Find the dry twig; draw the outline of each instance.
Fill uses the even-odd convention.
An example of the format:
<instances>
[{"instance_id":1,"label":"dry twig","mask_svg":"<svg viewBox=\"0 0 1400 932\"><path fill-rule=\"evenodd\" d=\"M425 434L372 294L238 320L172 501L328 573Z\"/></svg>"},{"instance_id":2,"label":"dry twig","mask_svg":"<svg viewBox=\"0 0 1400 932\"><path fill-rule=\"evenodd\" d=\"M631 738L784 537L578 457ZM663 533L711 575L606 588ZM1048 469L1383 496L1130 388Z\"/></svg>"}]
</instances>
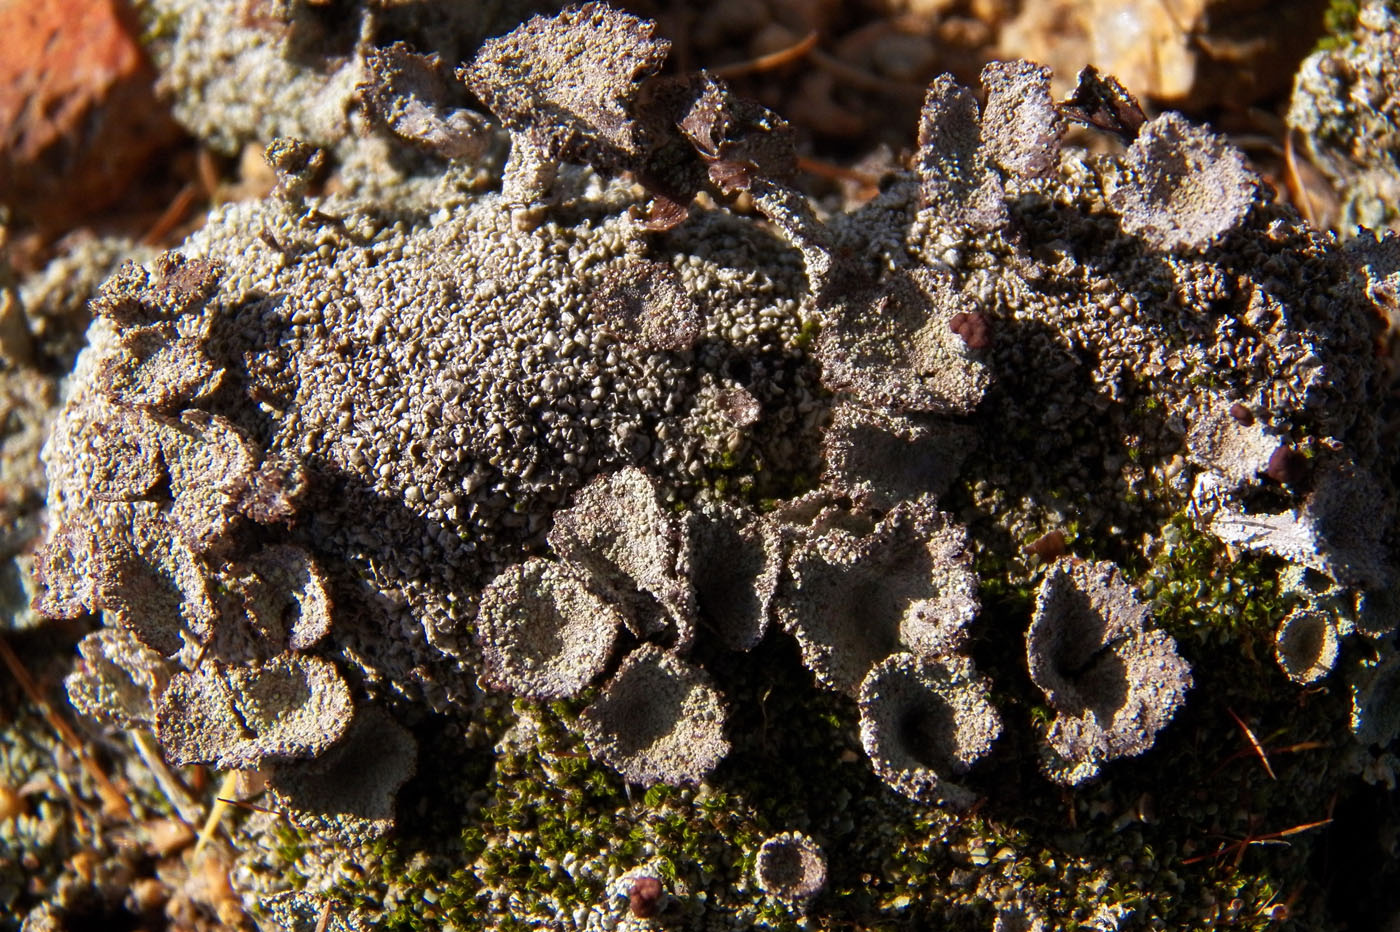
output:
<instances>
[{"instance_id":1,"label":"dry twig","mask_svg":"<svg viewBox=\"0 0 1400 932\"><path fill-rule=\"evenodd\" d=\"M215 833L224 813L228 808L228 804L225 798L231 795L236 789L238 776L238 771L229 771L225 776L208 816L205 821L192 856L197 857L201 851L208 843Z\"/></svg>"}]
</instances>

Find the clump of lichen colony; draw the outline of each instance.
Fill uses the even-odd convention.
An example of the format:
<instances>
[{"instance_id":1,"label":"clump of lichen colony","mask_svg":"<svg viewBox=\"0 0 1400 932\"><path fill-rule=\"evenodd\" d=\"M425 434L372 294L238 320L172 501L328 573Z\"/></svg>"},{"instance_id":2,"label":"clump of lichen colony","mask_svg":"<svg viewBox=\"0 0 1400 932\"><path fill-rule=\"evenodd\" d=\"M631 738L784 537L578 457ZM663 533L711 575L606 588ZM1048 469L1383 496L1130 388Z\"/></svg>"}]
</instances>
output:
<instances>
[{"instance_id":1,"label":"clump of lichen colony","mask_svg":"<svg viewBox=\"0 0 1400 932\"><path fill-rule=\"evenodd\" d=\"M93 303L96 318L46 450L51 529L37 560L46 615L101 617L67 686L75 707L116 727L150 730L167 762L263 772L265 812L240 816L239 894L273 928L493 928L804 927L1091 928L1265 927L1289 901L1303 867L1258 842L1325 819L1317 786L1339 765L1393 783L1395 641L1394 458L1382 439L1378 296L1396 293L1395 239L1337 243L1279 205L1226 139L1173 113L1149 119L1116 81L1087 70L1069 101L1053 101L1046 70L1021 61L988 65L980 95L945 76L928 88L914 157L869 203L835 211L796 188L794 136L781 118L709 74L664 72L669 45L652 22L590 2L463 49L459 66L400 42L358 47L355 80L246 59L260 86L312 85L356 122L268 147L282 182L268 199L222 206L177 251L115 273ZM340 194L314 195L307 182L327 153L354 167ZM1065 141L1070 121L1101 131L1111 154L1094 155ZM191 40L179 30L156 59L190 68ZM1271 769L1247 752L1257 733L1276 751Z\"/></svg>"}]
</instances>

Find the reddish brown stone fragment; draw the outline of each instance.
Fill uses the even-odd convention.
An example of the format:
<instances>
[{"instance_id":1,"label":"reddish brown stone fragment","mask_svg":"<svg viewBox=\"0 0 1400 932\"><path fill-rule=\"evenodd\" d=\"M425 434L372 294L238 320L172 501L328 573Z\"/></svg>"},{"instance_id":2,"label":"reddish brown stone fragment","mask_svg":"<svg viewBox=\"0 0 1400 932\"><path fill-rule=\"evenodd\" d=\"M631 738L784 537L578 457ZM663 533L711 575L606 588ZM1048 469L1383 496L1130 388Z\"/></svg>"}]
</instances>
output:
<instances>
[{"instance_id":1,"label":"reddish brown stone fragment","mask_svg":"<svg viewBox=\"0 0 1400 932\"><path fill-rule=\"evenodd\" d=\"M0 57L0 200L46 229L59 229L118 199L155 152L176 138L179 132L168 111L154 96L154 73L138 43L139 24L128 5L118 0L0 0L0 32L6 53Z\"/></svg>"},{"instance_id":2,"label":"reddish brown stone fragment","mask_svg":"<svg viewBox=\"0 0 1400 932\"><path fill-rule=\"evenodd\" d=\"M1023 553L1038 556L1043 560L1048 562L1057 559L1067 552L1067 543L1064 533L1056 528L1044 534L1023 548Z\"/></svg>"}]
</instances>

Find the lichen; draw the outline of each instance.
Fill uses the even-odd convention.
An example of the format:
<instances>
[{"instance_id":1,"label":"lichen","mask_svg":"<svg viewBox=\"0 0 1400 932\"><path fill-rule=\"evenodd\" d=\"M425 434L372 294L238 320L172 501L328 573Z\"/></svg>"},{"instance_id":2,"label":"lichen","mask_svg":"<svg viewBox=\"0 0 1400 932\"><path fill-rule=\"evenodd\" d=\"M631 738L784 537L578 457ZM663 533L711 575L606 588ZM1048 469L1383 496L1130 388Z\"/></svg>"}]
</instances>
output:
<instances>
[{"instance_id":1,"label":"lichen","mask_svg":"<svg viewBox=\"0 0 1400 932\"><path fill-rule=\"evenodd\" d=\"M756 858L755 878L762 892L779 899L798 902L811 898L826 884L826 859L820 848L809 838L799 833L787 832L766 839L760 847Z\"/></svg>"},{"instance_id":2,"label":"lichen","mask_svg":"<svg viewBox=\"0 0 1400 932\"><path fill-rule=\"evenodd\" d=\"M546 560L534 559L506 570L484 589L476 622L484 656L484 679L515 694L536 698L564 698L578 694L604 668L624 619L611 604L589 591L583 580L566 568Z\"/></svg>"},{"instance_id":3,"label":"lichen","mask_svg":"<svg viewBox=\"0 0 1400 932\"><path fill-rule=\"evenodd\" d=\"M125 728L152 727L155 719L155 703L168 681L169 671L161 657L120 628L107 628L88 635L77 645L81 658L74 672L67 677L65 683L70 702L85 715Z\"/></svg>"},{"instance_id":4,"label":"lichen","mask_svg":"<svg viewBox=\"0 0 1400 932\"><path fill-rule=\"evenodd\" d=\"M1342 205L1335 224L1343 235L1352 236L1363 230L1396 229L1400 217L1395 206L1400 186L1394 140L1400 121L1395 105L1400 88L1392 63L1400 47L1400 8L1391 0L1368 0L1364 2L1332 5L1329 16L1330 40L1302 62L1296 74L1287 120L1290 127L1298 132L1308 152L1332 185Z\"/></svg>"},{"instance_id":5,"label":"lichen","mask_svg":"<svg viewBox=\"0 0 1400 932\"><path fill-rule=\"evenodd\" d=\"M622 606L625 622L638 638L662 636L681 651L688 647L694 636L694 595L685 561L687 552L679 519L663 507L658 482L640 470L631 468L597 478L580 491L568 508L557 511L548 539L553 550L612 604Z\"/></svg>"},{"instance_id":6,"label":"lichen","mask_svg":"<svg viewBox=\"0 0 1400 932\"><path fill-rule=\"evenodd\" d=\"M484 154L489 140L482 117L459 105L449 81L439 56L416 54L406 43L398 42L381 49L371 49L366 56L367 79L358 87L369 117L394 135L445 158L477 158Z\"/></svg>"},{"instance_id":7,"label":"lichen","mask_svg":"<svg viewBox=\"0 0 1400 932\"><path fill-rule=\"evenodd\" d=\"M1122 579L1118 568L1111 563L1071 561L1054 565L1042 580L1027 638L1027 660L1032 681L1042 690L1056 713L1046 737L1053 754L1046 766L1053 779L1077 785L1098 773L1101 762L1140 754L1152 745L1158 733L1179 710L1192 683L1189 664L1181 658L1174 640L1162 631L1149 629L1150 610Z\"/></svg>"},{"instance_id":8,"label":"lichen","mask_svg":"<svg viewBox=\"0 0 1400 932\"><path fill-rule=\"evenodd\" d=\"M197 670L175 674L158 699L155 718L156 731L168 760L178 764L207 763L222 769L254 769L266 762L316 757L340 740L351 720L352 703L347 686L329 661L297 655L286 655L265 663L226 667L215 660Z\"/></svg>"},{"instance_id":9,"label":"lichen","mask_svg":"<svg viewBox=\"0 0 1400 932\"><path fill-rule=\"evenodd\" d=\"M268 780L269 800L298 828L338 840L350 847L361 847L393 830L398 792L417 770L417 744L411 734L379 707L359 708L345 735L333 749L308 762L285 762L274 766Z\"/></svg>"},{"instance_id":10,"label":"lichen","mask_svg":"<svg viewBox=\"0 0 1400 932\"><path fill-rule=\"evenodd\" d=\"M930 658L949 654L962 646L978 610L976 578L971 571L963 533L925 499L898 504L863 536L843 530L800 535L789 552L787 574L775 606L777 617L797 641L805 662L823 685L855 696L871 668L895 652L906 651Z\"/></svg>"},{"instance_id":11,"label":"lichen","mask_svg":"<svg viewBox=\"0 0 1400 932\"><path fill-rule=\"evenodd\" d=\"M1125 174L1109 199L1121 216L1124 231L1141 237L1163 251L1204 248L1224 234L1239 227L1252 204L1259 181L1245 166L1243 155L1222 138L1188 122L1170 111L1142 126L1127 153Z\"/></svg>"},{"instance_id":12,"label":"lichen","mask_svg":"<svg viewBox=\"0 0 1400 932\"><path fill-rule=\"evenodd\" d=\"M618 770L628 781L648 786L657 783L678 784L702 780L728 752L729 744L724 732L726 702L703 671L649 645L630 654L611 680L601 688L600 696L579 716L583 737L594 755Z\"/></svg>"},{"instance_id":13,"label":"lichen","mask_svg":"<svg viewBox=\"0 0 1400 932\"><path fill-rule=\"evenodd\" d=\"M232 818L245 903L282 893L298 924L329 903L336 921L395 929L797 924L969 928L1026 924L1265 927L1289 892L1321 929L1328 904L1304 879L1328 787L1353 713L1363 740L1389 745L1386 608L1395 545L1388 527L1355 519L1391 508L1393 464L1377 409L1385 375L1373 350L1388 281L1383 250L1342 249L1270 199L1225 140L1171 116L1146 124L1127 93L1103 77L1048 111L1042 70L1015 63L986 72L987 106L945 77L928 94L915 162L863 208L826 213L793 186L791 137L783 121L710 76L659 74L666 43L646 20L590 4L454 55L514 144L509 171L423 158L420 117L436 151L464 98L409 100L384 66L372 136L349 133L359 118L285 148L344 171L375 147L405 174L223 206L171 256L109 283L48 448L50 532L39 556L42 610L138 637L171 671L153 699L157 729L171 760L272 768L268 811ZM1332 673L1357 699L1293 687L1273 659L1276 624L1296 609L1357 630ZM1029 661L1082 568L1112 563L1113 633ZM754 878L764 839L791 831L831 854L825 892L802 904L761 896ZM1086 718L1067 691L1115 660L1135 669L1116 683L1131 701ZM1246 545L1230 528L1261 516L1308 526L1307 547ZM1091 156L1061 138L1059 117L1084 120L1132 142L1126 154ZM1047 737L1088 763L1071 791L1042 778L1035 751ZM1284 587L1289 562L1333 574L1326 592ZM158 57L172 78L190 62L183 22ZM601 75L578 46L591 35L624 67ZM341 88L375 39L314 80ZM239 66L306 71L250 51ZM392 758L358 768L379 732ZM415 741L427 766L405 783Z\"/></svg>"},{"instance_id":14,"label":"lichen","mask_svg":"<svg viewBox=\"0 0 1400 932\"><path fill-rule=\"evenodd\" d=\"M1275 652L1278 662L1290 679L1297 683L1308 684L1325 677L1335 665L1339 651L1339 636L1333 621L1325 614L1307 611L1295 611L1280 621L1275 640Z\"/></svg>"},{"instance_id":15,"label":"lichen","mask_svg":"<svg viewBox=\"0 0 1400 932\"><path fill-rule=\"evenodd\" d=\"M861 740L878 776L898 792L912 799L965 809L976 799L972 791L954 781L987 753L1002 729L1001 719L990 701L987 678L979 676L966 658L922 659L905 652L888 657L873 667L860 686Z\"/></svg>"}]
</instances>

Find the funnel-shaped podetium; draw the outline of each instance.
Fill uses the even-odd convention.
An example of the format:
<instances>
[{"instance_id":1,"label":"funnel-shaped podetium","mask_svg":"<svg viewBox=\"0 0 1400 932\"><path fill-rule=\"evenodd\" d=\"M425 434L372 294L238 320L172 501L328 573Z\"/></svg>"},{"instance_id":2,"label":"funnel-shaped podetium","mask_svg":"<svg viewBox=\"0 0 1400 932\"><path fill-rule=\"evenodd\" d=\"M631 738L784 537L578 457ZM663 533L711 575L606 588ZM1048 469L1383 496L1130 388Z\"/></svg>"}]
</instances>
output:
<instances>
[{"instance_id":1,"label":"funnel-shaped podetium","mask_svg":"<svg viewBox=\"0 0 1400 932\"><path fill-rule=\"evenodd\" d=\"M190 672L177 673L159 699L156 709L156 732L168 761L178 765L201 763L221 769L255 769L267 762L312 758L322 753L342 738L354 712L348 686L331 661L290 652L264 663L230 666L214 660Z\"/></svg>"},{"instance_id":2,"label":"funnel-shaped podetium","mask_svg":"<svg viewBox=\"0 0 1400 932\"><path fill-rule=\"evenodd\" d=\"M286 762L274 765L267 784L277 811L284 813L297 827L323 837L332 837L357 847L386 834L394 827L397 791L417 772L417 743L412 734L378 706L369 705L359 709L341 741L325 753L312 760Z\"/></svg>"},{"instance_id":3,"label":"funnel-shaped podetium","mask_svg":"<svg viewBox=\"0 0 1400 932\"><path fill-rule=\"evenodd\" d=\"M624 619L612 606L589 590L580 577L563 565L541 558L534 558L506 569L484 589L477 618L477 631L485 659L484 681L518 695L545 699L562 698L575 695L604 669Z\"/></svg>"},{"instance_id":4,"label":"funnel-shaped podetium","mask_svg":"<svg viewBox=\"0 0 1400 932\"><path fill-rule=\"evenodd\" d=\"M755 864L755 879L759 888L766 894L780 900L793 903L800 903L811 898L825 886L827 871L827 861L822 849L805 834L789 831L766 839L760 847Z\"/></svg>"},{"instance_id":5,"label":"funnel-shaped podetium","mask_svg":"<svg viewBox=\"0 0 1400 932\"><path fill-rule=\"evenodd\" d=\"M794 543L788 561L788 575L776 604L777 617L799 643L804 661L823 685L855 696L871 667L893 653L904 651L927 657L941 656L958 649L966 639L966 628L979 611L976 578L966 546L966 532L937 510L929 497L897 505L865 536L837 530L805 535Z\"/></svg>"},{"instance_id":6,"label":"funnel-shaped podetium","mask_svg":"<svg viewBox=\"0 0 1400 932\"><path fill-rule=\"evenodd\" d=\"M833 487L860 490L878 507L887 508L899 501L927 494L938 498L946 493L957 477L964 462L976 447L977 431L970 426L937 416L893 414L848 401L834 405L830 424L823 438L824 482Z\"/></svg>"},{"instance_id":7,"label":"funnel-shaped podetium","mask_svg":"<svg viewBox=\"0 0 1400 932\"><path fill-rule=\"evenodd\" d=\"M945 225L955 228L994 229L1005 222L1006 212L1000 180L991 167L982 144L981 119L974 91L958 84L951 74L942 74L928 88L920 116L916 168L920 181L921 203L936 214Z\"/></svg>"},{"instance_id":8,"label":"funnel-shaped podetium","mask_svg":"<svg viewBox=\"0 0 1400 932\"><path fill-rule=\"evenodd\" d=\"M889 657L872 669L860 688L861 741L877 775L894 790L916 801L965 808L976 799L972 791L953 781L968 772L973 763L986 754L1002 730L1002 720L990 701L988 680L976 672L969 658L958 656L924 660L906 652Z\"/></svg>"},{"instance_id":9,"label":"funnel-shaped podetium","mask_svg":"<svg viewBox=\"0 0 1400 932\"><path fill-rule=\"evenodd\" d=\"M1123 229L1163 251L1200 252L1225 234L1243 225L1259 188L1257 177L1245 166L1244 155L1221 136L1191 123L1177 113L1167 112L1144 125L1127 153L1125 173L1109 200L1120 216Z\"/></svg>"},{"instance_id":10,"label":"funnel-shaped podetium","mask_svg":"<svg viewBox=\"0 0 1400 932\"><path fill-rule=\"evenodd\" d=\"M1193 462L1217 474L1229 489L1257 483L1270 469L1284 443L1284 438L1271 429L1244 404L1220 398L1207 405L1190 421L1186 441L1186 455Z\"/></svg>"},{"instance_id":11,"label":"funnel-shaped podetium","mask_svg":"<svg viewBox=\"0 0 1400 932\"><path fill-rule=\"evenodd\" d=\"M749 651L763 639L772 616L772 604L782 569L781 537L774 522L744 508L723 502L702 503L686 514L686 538L689 548L688 561L696 595L697 617L703 630L713 633L726 648L737 651Z\"/></svg>"},{"instance_id":12,"label":"funnel-shaped podetium","mask_svg":"<svg viewBox=\"0 0 1400 932\"><path fill-rule=\"evenodd\" d=\"M657 637L683 651L694 637L694 593L688 578L683 523L662 504L660 485L654 477L636 467L630 467L596 478L576 494L570 507L557 512L548 539L560 559L595 591L620 608L629 628L637 637Z\"/></svg>"},{"instance_id":13,"label":"funnel-shaped podetium","mask_svg":"<svg viewBox=\"0 0 1400 932\"><path fill-rule=\"evenodd\" d=\"M1077 784L1097 774L1101 762L1145 752L1181 706L1192 683L1189 664L1179 656L1174 639L1161 630L1149 630L1150 612L1112 562L1061 562L1050 569L1040 587L1026 644L1030 675L1057 713L1047 736L1050 749L1059 758L1046 765L1053 779Z\"/></svg>"},{"instance_id":14,"label":"funnel-shaped podetium","mask_svg":"<svg viewBox=\"0 0 1400 932\"><path fill-rule=\"evenodd\" d=\"M980 134L987 157L1004 172L1029 178L1048 178L1056 172L1066 122L1051 97L1051 71L1030 61L992 61L983 68L980 79L988 98L980 120Z\"/></svg>"},{"instance_id":15,"label":"funnel-shaped podetium","mask_svg":"<svg viewBox=\"0 0 1400 932\"><path fill-rule=\"evenodd\" d=\"M900 274L881 282L878 288L851 288L834 297L827 308L814 354L821 366L823 384L834 391L846 393L866 405L891 410L963 415L976 407L991 380L987 368L975 355L954 319L966 311L962 297L948 277L934 273Z\"/></svg>"},{"instance_id":16,"label":"funnel-shaped podetium","mask_svg":"<svg viewBox=\"0 0 1400 932\"><path fill-rule=\"evenodd\" d=\"M371 48L365 55L365 79L357 86L367 114L373 123L418 148L451 159L476 159L484 153L490 141L484 119L461 105L457 88L448 79L448 71L437 54L416 54L407 43L395 42L383 48Z\"/></svg>"},{"instance_id":17,"label":"funnel-shaped podetium","mask_svg":"<svg viewBox=\"0 0 1400 932\"><path fill-rule=\"evenodd\" d=\"M1311 684L1325 677L1336 664L1340 648L1340 636L1335 622L1327 613L1319 611L1295 610L1281 621L1275 633L1275 657L1289 679L1301 685Z\"/></svg>"},{"instance_id":18,"label":"funnel-shaped podetium","mask_svg":"<svg viewBox=\"0 0 1400 932\"><path fill-rule=\"evenodd\" d=\"M1393 585L1396 575L1385 539L1395 507L1384 487L1370 471L1324 457L1314 464L1313 492L1297 507L1281 513L1249 513L1233 503L1216 511L1209 526L1210 532L1227 544L1251 550L1263 550L1295 564L1323 572L1337 582L1379 594Z\"/></svg>"},{"instance_id":19,"label":"funnel-shaped podetium","mask_svg":"<svg viewBox=\"0 0 1400 932\"><path fill-rule=\"evenodd\" d=\"M579 722L585 742L593 756L617 770L627 781L644 785L693 783L702 780L730 750L724 732L726 702L702 670L651 644L630 653L616 674L603 688L600 697L580 715Z\"/></svg>"},{"instance_id":20,"label":"funnel-shaped podetium","mask_svg":"<svg viewBox=\"0 0 1400 932\"><path fill-rule=\"evenodd\" d=\"M162 657L144 645L129 631L119 628L104 628L86 635L78 644L79 659L73 672L64 679L70 703L82 713L103 722L125 729L153 726L155 699L164 688L170 675L168 666Z\"/></svg>"}]
</instances>

